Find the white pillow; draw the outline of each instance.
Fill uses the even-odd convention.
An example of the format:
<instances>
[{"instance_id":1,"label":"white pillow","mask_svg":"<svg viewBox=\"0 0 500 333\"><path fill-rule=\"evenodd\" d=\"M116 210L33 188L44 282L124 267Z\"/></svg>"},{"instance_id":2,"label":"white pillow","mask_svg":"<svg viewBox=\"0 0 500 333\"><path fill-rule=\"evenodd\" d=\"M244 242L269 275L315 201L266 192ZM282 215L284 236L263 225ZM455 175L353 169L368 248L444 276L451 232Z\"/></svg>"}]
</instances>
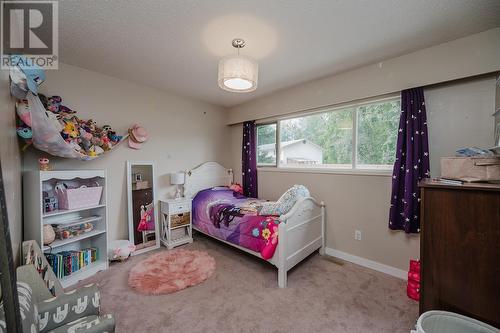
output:
<instances>
[{"instance_id":1,"label":"white pillow","mask_svg":"<svg viewBox=\"0 0 500 333\"><path fill-rule=\"evenodd\" d=\"M299 198L306 197L310 197L310 192L305 186L301 185L295 185L289 189L275 202L267 202L263 203L259 215L277 215L277 216L285 214L292 208Z\"/></svg>"}]
</instances>

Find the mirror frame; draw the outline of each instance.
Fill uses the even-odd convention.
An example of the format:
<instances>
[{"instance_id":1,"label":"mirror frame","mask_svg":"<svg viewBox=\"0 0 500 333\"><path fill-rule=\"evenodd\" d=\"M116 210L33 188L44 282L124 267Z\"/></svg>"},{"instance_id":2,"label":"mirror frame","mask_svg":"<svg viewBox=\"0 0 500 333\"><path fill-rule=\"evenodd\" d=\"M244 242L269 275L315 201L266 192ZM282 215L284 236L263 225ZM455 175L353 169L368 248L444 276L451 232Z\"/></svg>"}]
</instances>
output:
<instances>
[{"instance_id":1,"label":"mirror frame","mask_svg":"<svg viewBox=\"0 0 500 333\"><path fill-rule=\"evenodd\" d=\"M160 248L160 239L159 216L157 199L156 192L155 165L153 161L127 161L127 170L126 174L127 180L127 195L128 227L129 240L135 245L134 235L133 218L132 195L132 170L133 166L151 166L152 170L152 176L153 204L155 216L155 236L156 244L153 246L147 247L133 252L132 255L136 255Z\"/></svg>"}]
</instances>

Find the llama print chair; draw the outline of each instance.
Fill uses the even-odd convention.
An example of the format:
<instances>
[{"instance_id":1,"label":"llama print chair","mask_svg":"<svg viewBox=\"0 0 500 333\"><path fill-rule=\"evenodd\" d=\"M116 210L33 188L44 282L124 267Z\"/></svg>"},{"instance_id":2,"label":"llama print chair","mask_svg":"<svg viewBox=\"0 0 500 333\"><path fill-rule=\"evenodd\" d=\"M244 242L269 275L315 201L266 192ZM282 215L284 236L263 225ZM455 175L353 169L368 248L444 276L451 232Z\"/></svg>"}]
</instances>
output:
<instances>
[{"instance_id":1,"label":"llama print chair","mask_svg":"<svg viewBox=\"0 0 500 333\"><path fill-rule=\"evenodd\" d=\"M29 264L17 267L17 281L23 333L43 333L47 332L54 333L84 333L110 333L114 332L115 322L113 315L100 315L100 293L96 285L92 284L68 292L64 292L59 282L55 277L50 269L47 272L49 283L54 285L50 291L44 281L33 264ZM33 253L45 263L41 265L48 265L36 241L23 242L23 254ZM5 322L3 316L3 308L0 308L0 333L6 332Z\"/></svg>"}]
</instances>

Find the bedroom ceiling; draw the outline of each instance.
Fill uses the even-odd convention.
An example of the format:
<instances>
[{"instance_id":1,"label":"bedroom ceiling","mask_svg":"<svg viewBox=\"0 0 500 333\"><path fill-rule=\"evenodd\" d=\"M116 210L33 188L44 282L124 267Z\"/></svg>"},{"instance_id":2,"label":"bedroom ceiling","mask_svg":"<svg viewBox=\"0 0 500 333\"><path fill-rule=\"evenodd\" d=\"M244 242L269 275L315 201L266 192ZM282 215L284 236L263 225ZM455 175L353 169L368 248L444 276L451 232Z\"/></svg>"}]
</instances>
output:
<instances>
[{"instance_id":1,"label":"bedroom ceiling","mask_svg":"<svg viewBox=\"0 0 500 333\"><path fill-rule=\"evenodd\" d=\"M274 91L339 72L393 57L500 26L500 1L496 0L316 0L312 1L300 0L188 0L167 1L163 0L110 0L106 1L76 0L59 1L60 41L60 60L66 63L226 107L233 106ZM223 91L217 86L217 65L221 56L235 53L230 41L235 37L244 38L248 44L241 53L254 57L259 63L259 86L255 92L242 94Z\"/></svg>"}]
</instances>

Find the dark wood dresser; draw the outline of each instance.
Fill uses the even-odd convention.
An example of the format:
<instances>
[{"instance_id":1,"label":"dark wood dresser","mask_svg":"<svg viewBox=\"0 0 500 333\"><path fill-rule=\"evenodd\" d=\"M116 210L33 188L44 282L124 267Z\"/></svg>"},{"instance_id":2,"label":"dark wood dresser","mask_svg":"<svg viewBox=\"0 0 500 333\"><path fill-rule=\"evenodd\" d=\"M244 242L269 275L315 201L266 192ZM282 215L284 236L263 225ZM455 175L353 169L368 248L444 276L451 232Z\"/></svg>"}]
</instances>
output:
<instances>
[{"instance_id":1,"label":"dark wood dresser","mask_svg":"<svg viewBox=\"0 0 500 333\"><path fill-rule=\"evenodd\" d=\"M500 185L488 184L467 184L455 186L428 180L420 183L421 193L421 242L420 246L421 272L420 313L431 310L444 310L459 313L488 323L500 328Z\"/></svg>"}]
</instances>

